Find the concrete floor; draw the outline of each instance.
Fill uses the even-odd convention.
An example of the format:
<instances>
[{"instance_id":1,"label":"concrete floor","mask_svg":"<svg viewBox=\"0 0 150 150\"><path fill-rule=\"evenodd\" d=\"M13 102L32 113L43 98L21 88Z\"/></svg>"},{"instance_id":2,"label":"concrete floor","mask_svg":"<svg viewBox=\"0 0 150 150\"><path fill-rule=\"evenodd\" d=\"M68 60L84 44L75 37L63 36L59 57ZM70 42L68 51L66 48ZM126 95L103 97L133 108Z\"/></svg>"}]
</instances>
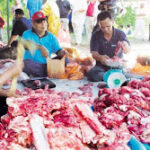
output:
<instances>
[{"instance_id":1,"label":"concrete floor","mask_svg":"<svg viewBox=\"0 0 150 150\"><path fill-rule=\"evenodd\" d=\"M148 41L136 40L132 39L134 40L130 40L131 47L131 51L148 51L148 52L150 56L150 41L146 40ZM86 42L86 41L82 41L84 42L79 46L77 46L78 49L82 51L90 52L88 51L90 51L90 47L89 43ZM74 44L71 45L75 47L76 47Z\"/></svg>"}]
</instances>

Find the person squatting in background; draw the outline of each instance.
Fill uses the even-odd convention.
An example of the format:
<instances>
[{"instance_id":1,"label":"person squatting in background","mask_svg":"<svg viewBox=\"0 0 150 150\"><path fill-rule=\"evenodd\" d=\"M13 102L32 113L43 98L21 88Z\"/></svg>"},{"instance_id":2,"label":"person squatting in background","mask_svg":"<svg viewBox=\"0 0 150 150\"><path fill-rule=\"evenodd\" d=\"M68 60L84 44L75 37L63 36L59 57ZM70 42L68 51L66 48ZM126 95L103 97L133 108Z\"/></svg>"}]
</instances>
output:
<instances>
[{"instance_id":1,"label":"person squatting in background","mask_svg":"<svg viewBox=\"0 0 150 150\"><path fill-rule=\"evenodd\" d=\"M98 17L97 17L100 30L96 31L92 34L90 45L90 49L93 57L96 61L96 65L87 73L87 76L88 80L95 82L102 81L103 79L104 74L112 67L107 66L106 61L107 60L114 57L115 56L118 58L122 58L123 53L128 53L130 49L129 42L124 32L120 30L113 27L114 21L110 13L108 12L102 12L100 13L99 13ZM115 51L118 45L118 42L122 42L122 51L118 54L116 56Z\"/></svg>"},{"instance_id":2,"label":"person squatting in background","mask_svg":"<svg viewBox=\"0 0 150 150\"><path fill-rule=\"evenodd\" d=\"M24 17L24 11L21 9L16 9L15 12L15 20L16 20L12 30L11 36L8 42L8 46L12 46L10 45L16 40L18 36L22 36L22 35L24 32L25 31L28 29L31 29L32 26L29 20Z\"/></svg>"},{"instance_id":3,"label":"person squatting in background","mask_svg":"<svg viewBox=\"0 0 150 150\"><path fill-rule=\"evenodd\" d=\"M52 53L54 53L60 58L61 58L65 55L65 51L63 51L59 44L59 43L55 36L51 33L47 31L47 22L46 17L43 12L39 11L37 12L35 12L32 17L32 29L30 29L24 32L22 38L29 41L34 43L35 47L35 51L33 55L32 53L31 55L30 48L27 47L24 54L24 72L34 77L46 77L47 75L47 63L46 59L47 57L51 57Z\"/></svg>"},{"instance_id":4,"label":"person squatting in background","mask_svg":"<svg viewBox=\"0 0 150 150\"><path fill-rule=\"evenodd\" d=\"M60 18L59 9L56 3L56 0L48 0L43 4L42 9L42 13L43 11L44 15L48 17L48 31L55 35L57 38L60 27Z\"/></svg>"}]
</instances>

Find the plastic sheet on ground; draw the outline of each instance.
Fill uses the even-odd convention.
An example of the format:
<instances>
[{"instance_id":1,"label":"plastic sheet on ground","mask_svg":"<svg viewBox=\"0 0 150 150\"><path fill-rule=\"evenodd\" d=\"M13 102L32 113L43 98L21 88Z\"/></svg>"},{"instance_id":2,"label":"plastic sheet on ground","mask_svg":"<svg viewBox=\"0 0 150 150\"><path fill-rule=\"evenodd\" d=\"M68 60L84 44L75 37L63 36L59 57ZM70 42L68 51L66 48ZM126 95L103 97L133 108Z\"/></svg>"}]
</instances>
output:
<instances>
[{"instance_id":1,"label":"plastic sheet on ground","mask_svg":"<svg viewBox=\"0 0 150 150\"><path fill-rule=\"evenodd\" d=\"M86 76L84 79L80 80L75 80L61 79L62 80L58 79L52 79L50 80L56 84L56 86L55 90L58 91L63 91L61 90L65 91L72 92L77 92L81 93L80 89L79 88L79 87L84 85L85 84L91 83L86 79ZM93 84L93 86L91 86L93 95L93 98L96 98L97 97L99 88L97 86L99 82L92 82Z\"/></svg>"}]
</instances>

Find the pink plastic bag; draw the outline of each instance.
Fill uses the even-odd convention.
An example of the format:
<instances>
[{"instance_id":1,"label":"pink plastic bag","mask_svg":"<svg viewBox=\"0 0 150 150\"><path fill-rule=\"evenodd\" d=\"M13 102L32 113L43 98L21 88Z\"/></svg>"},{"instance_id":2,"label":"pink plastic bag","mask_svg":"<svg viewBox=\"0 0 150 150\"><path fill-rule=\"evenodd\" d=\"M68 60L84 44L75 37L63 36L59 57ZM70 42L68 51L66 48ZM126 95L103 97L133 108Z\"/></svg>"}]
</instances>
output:
<instances>
[{"instance_id":1,"label":"pink plastic bag","mask_svg":"<svg viewBox=\"0 0 150 150\"><path fill-rule=\"evenodd\" d=\"M69 31L65 30L61 24L61 26L59 30L58 37L57 37L59 42L61 43L65 43L70 44L71 43L71 39Z\"/></svg>"}]
</instances>

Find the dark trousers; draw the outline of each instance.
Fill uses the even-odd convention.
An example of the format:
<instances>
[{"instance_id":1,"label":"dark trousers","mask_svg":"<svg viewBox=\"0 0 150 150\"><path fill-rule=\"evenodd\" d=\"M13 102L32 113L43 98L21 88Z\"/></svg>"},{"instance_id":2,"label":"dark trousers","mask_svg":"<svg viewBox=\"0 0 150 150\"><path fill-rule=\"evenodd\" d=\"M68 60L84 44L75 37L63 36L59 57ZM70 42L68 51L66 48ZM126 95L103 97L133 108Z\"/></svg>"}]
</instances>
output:
<instances>
[{"instance_id":1,"label":"dark trousers","mask_svg":"<svg viewBox=\"0 0 150 150\"><path fill-rule=\"evenodd\" d=\"M107 68L100 66L96 66L94 67L87 73L87 77L89 81L94 82L104 81L103 80L103 79L105 72L106 72L111 68L105 67Z\"/></svg>"},{"instance_id":2,"label":"dark trousers","mask_svg":"<svg viewBox=\"0 0 150 150\"><path fill-rule=\"evenodd\" d=\"M0 96L0 117L6 114L8 110L8 107L6 103L6 97L2 96Z\"/></svg>"},{"instance_id":3,"label":"dark trousers","mask_svg":"<svg viewBox=\"0 0 150 150\"><path fill-rule=\"evenodd\" d=\"M27 73L29 76L38 77L46 77L47 75L47 64L41 64L36 62L29 59L25 59L24 62L24 67L23 72ZM69 59L67 58L65 58L65 64L66 66L69 62Z\"/></svg>"},{"instance_id":4,"label":"dark trousers","mask_svg":"<svg viewBox=\"0 0 150 150\"><path fill-rule=\"evenodd\" d=\"M38 77L46 77L47 75L47 65L45 64L41 64L28 59L27 59L25 60L24 61L24 67L23 71L29 75L29 76Z\"/></svg>"},{"instance_id":5,"label":"dark trousers","mask_svg":"<svg viewBox=\"0 0 150 150\"><path fill-rule=\"evenodd\" d=\"M105 80L104 79L104 75L107 71L111 69L110 67L94 66L96 67L94 67L87 73L87 77L89 81L93 82L97 82ZM125 77L128 79L137 78L138 79L142 79L142 76L133 74L132 73L124 72ZM113 68L116 69L122 69L120 68Z\"/></svg>"}]
</instances>

